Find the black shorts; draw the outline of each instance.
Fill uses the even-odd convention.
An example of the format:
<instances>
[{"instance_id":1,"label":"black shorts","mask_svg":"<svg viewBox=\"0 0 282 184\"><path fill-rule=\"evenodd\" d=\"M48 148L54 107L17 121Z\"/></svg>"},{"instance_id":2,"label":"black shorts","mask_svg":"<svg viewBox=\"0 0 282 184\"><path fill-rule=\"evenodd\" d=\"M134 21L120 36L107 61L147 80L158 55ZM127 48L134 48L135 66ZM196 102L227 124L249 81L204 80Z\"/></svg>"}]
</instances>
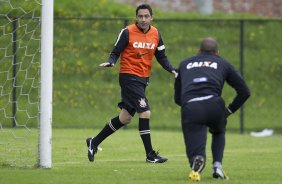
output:
<instances>
[{"instance_id":1,"label":"black shorts","mask_svg":"<svg viewBox=\"0 0 282 184\"><path fill-rule=\"evenodd\" d=\"M213 133L218 133L225 132L226 124L227 120L226 119L225 108L225 104L224 100L220 97L214 97L212 98L207 100L191 102L188 103L183 106L181 111L182 123L187 129L187 131L194 131L199 125L203 125L209 127L210 132Z\"/></svg>"},{"instance_id":2,"label":"black shorts","mask_svg":"<svg viewBox=\"0 0 282 184\"><path fill-rule=\"evenodd\" d=\"M121 96L122 100L118 104L118 105L121 109L123 108L127 110L132 117L136 113L141 113L150 110L149 104L145 94L145 90L147 86L148 82L148 78L142 78L134 75L126 74L120 74L119 81L121 89Z\"/></svg>"}]
</instances>

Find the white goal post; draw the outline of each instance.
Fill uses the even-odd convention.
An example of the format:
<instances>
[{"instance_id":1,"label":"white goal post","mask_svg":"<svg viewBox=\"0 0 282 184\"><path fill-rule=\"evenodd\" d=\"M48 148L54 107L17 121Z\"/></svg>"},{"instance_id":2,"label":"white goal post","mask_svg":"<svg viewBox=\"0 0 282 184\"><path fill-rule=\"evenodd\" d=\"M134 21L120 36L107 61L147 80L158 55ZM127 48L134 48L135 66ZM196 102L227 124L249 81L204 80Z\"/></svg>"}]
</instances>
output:
<instances>
[{"instance_id":1,"label":"white goal post","mask_svg":"<svg viewBox=\"0 0 282 184\"><path fill-rule=\"evenodd\" d=\"M39 147L39 166L43 168L52 168L52 102L53 80L53 14L54 0L42 0L41 25L41 36L42 34L41 41L41 88L40 114Z\"/></svg>"},{"instance_id":2,"label":"white goal post","mask_svg":"<svg viewBox=\"0 0 282 184\"><path fill-rule=\"evenodd\" d=\"M54 0L0 0L0 166L25 167L31 167L52 168L52 108L53 74L53 17Z\"/></svg>"}]
</instances>

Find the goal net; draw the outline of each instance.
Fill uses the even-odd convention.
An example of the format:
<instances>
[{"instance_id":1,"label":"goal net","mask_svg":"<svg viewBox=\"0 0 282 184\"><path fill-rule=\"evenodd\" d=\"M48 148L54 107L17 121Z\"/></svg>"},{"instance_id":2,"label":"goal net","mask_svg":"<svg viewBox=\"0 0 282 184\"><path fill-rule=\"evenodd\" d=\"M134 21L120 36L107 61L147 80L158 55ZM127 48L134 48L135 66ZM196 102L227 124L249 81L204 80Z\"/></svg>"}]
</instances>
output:
<instances>
[{"instance_id":1,"label":"goal net","mask_svg":"<svg viewBox=\"0 0 282 184\"><path fill-rule=\"evenodd\" d=\"M41 14L42 4L41 0L0 0L0 164L4 165L20 167L31 167L39 164L40 136L38 127L40 127L41 112L42 108L40 104L41 98L42 79L41 46Z\"/></svg>"}]
</instances>

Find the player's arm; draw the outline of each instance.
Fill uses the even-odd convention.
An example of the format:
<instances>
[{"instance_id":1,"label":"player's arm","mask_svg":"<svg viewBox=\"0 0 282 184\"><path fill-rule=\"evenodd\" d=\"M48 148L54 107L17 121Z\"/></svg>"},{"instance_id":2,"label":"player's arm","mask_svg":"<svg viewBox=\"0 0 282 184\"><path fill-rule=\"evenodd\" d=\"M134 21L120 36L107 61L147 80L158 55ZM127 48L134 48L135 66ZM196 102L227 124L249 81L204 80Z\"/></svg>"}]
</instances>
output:
<instances>
[{"instance_id":1,"label":"player's arm","mask_svg":"<svg viewBox=\"0 0 282 184\"><path fill-rule=\"evenodd\" d=\"M237 111L245 102L250 96L250 91L247 85L244 80L241 76L233 67L234 66L230 66L229 69L229 71L226 80L229 85L235 89L237 94L233 100L228 106L226 110L227 110L227 115L229 115Z\"/></svg>"},{"instance_id":2,"label":"player's arm","mask_svg":"<svg viewBox=\"0 0 282 184\"><path fill-rule=\"evenodd\" d=\"M155 51L155 56L157 60L163 68L169 72L174 74L176 78L177 76L178 75L176 71L172 66L169 61L165 53L165 47L161 36L159 32L159 41L156 52Z\"/></svg>"},{"instance_id":3,"label":"player's arm","mask_svg":"<svg viewBox=\"0 0 282 184\"><path fill-rule=\"evenodd\" d=\"M175 79L174 88L174 100L177 105L181 106L181 77L179 71L181 70L178 70L178 75Z\"/></svg>"},{"instance_id":4,"label":"player's arm","mask_svg":"<svg viewBox=\"0 0 282 184\"><path fill-rule=\"evenodd\" d=\"M123 28L117 38L115 45L107 61L107 62L102 63L98 66L105 67L110 67L114 66L120 56L121 52L124 50L128 43L129 37L129 33L127 28Z\"/></svg>"}]
</instances>

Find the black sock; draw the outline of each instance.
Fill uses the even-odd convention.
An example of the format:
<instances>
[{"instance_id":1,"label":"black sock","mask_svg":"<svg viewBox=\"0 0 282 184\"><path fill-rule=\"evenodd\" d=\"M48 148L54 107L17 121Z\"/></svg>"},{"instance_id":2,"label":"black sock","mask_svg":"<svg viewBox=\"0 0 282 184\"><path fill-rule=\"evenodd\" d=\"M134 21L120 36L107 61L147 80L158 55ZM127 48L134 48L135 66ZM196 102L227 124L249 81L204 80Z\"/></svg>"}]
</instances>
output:
<instances>
[{"instance_id":1,"label":"black sock","mask_svg":"<svg viewBox=\"0 0 282 184\"><path fill-rule=\"evenodd\" d=\"M150 119L143 118L139 118L139 132L145 148L146 154L150 153L153 149L152 149L150 133L149 120Z\"/></svg>"},{"instance_id":2,"label":"black sock","mask_svg":"<svg viewBox=\"0 0 282 184\"><path fill-rule=\"evenodd\" d=\"M121 123L119 119L119 116L116 117L110 120L100 132L93 140L93 144L96 146L97 146L105 139L113 133L125 125Z\"/></svg>"}]
</instances>

